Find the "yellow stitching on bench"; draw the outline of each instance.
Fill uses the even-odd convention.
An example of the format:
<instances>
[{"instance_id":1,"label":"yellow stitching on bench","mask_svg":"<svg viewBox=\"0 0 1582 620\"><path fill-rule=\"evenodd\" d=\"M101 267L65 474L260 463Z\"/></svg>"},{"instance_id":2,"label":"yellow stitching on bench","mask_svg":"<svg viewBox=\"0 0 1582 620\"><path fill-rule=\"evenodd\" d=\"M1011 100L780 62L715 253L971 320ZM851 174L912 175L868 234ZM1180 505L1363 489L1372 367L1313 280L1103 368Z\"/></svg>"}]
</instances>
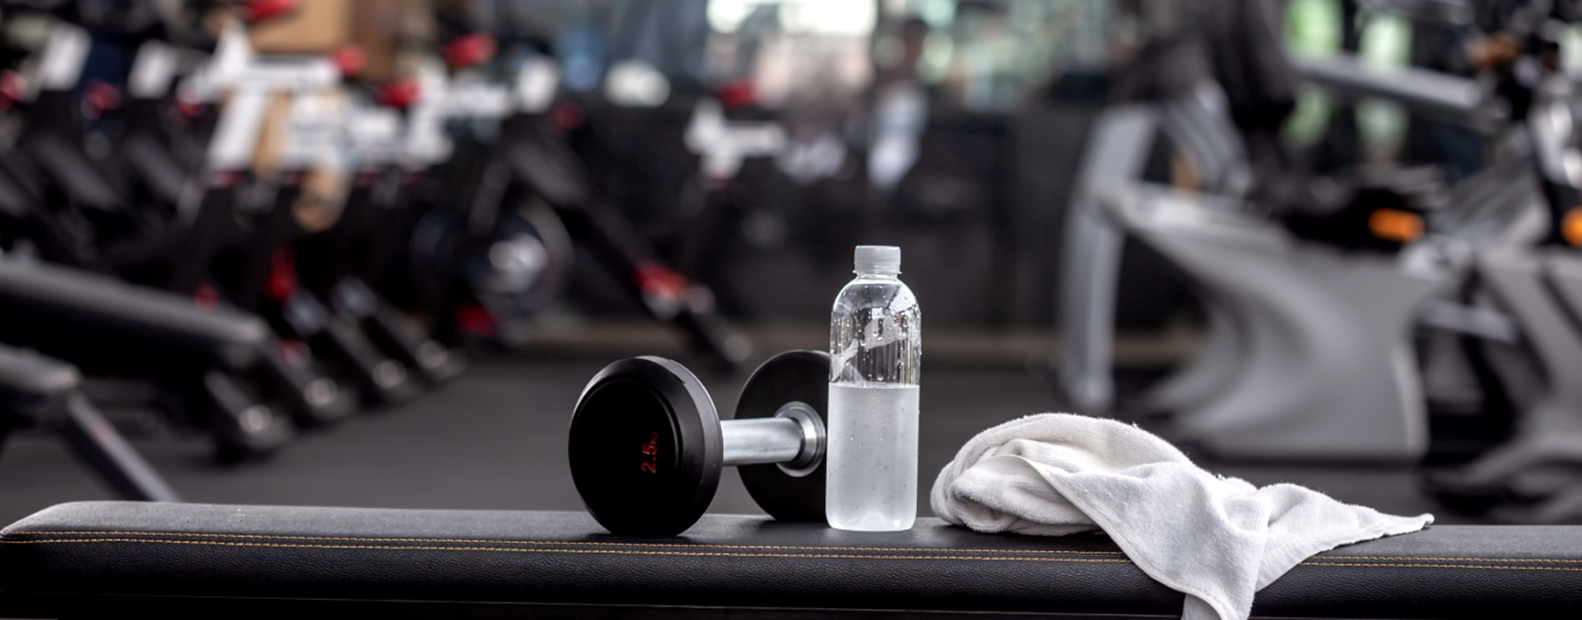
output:
<instances>
[{"instance_id":1,"label":"yellow stitching on bench","mask_svg":"<svg viewBox=\"0 0 1582 620\"><path fill-rule=\"evenodd\" d=\"M1118 551L969 549L963 548L916 548L816 546L738 545L663 543L599 542L595 541L547 541L472 539L341 537L247 534L148 532L116 531L41 531L37 532L0 532L0 535L27 536L65 535L70 536L151 536L266 539L324 541L384 542L461 543L632 547L724 548L729 549L890 551L923 553L930 552L1005 553L1103 555L1125 555Z\"/></svg>"},{"instance_id":2,"label":"yellow stitching on bench","mask_svg":"<svg viewBox=\"0 0 1582 620\"><path fill-rule=\"evenodd\" d=\"M818 546L738 545L667 543L652 543L475 539L346 537L250 534L150 532L118 531L56 531L18 532L3 530L0 535L26 536L154 536L331 541L508 544L554 546L651 547L786 550L828 550L929 553L1008 553L1031 554L1118 555L1124 555L1118 551L1049 550L1015 550L993 549ZM1314 556L1320 560L1354 560L1365 561L1388 560L1413 561L1515 562L1582 563L1582 559L1436 557L1391 556Z\"/></svg>"},{"instance_id":3,"label":"yellow stitching on bench","mask_svg":"<svg viewBox=\"0 0 1582 620\"><path fill-rule=\"evenodd\" d=\"M1530 558L1525 559L1505 558L1442 557L1408 557L1386 556L1314 556L1318 559L1325 560L1398 560L1421 561L1463 561L1474 562L1478 561L1491 562L1538 562L1561 563L1582 563L1580 559L1552 559Z\"/></svg>"},{"instance_id":4,"label":"yellow stitching on bench","mask_svg":"<svg viewBox=\"0 0 1582 620\"><path fill-rule=\"evenodd\" d=\"M769 554L713 552L639 551L603 549L532 549L488 547L341 545L319 545L144 539L95 538L21 541L0 540L0 544L58 544L119 542L145 544L178 544L212 546L275 548L450 551L487 551L517 553L554 553L706 557L842 559L1004 561L1095 563L1132 563L1124 559L999 557L989 556L923 556L832 554ZM1560 572L1582 572L1582 568L1531 566L1485 566L1440 564L1354 563L1307 561L1300 565L1345 567L1431 568L1489 570L1522 570Z\"/></svg>"},{"instance_id":5,"label":"yellow stitching on bench","mask_svg":"<svg viewBox=\"0 0 1582 620\"><path fill-rule=\"evenodd\" d=\"M835 554L772 554L715 552L639 551L599 549L532 549L489 547L409 546L347 545L315 545L268 543L100 538L22 541L6 541L0 540L0 544L55 544L119 542L149 544L178 544L212 546L317 549L415 550L432 551L490 551L520 553L563 553L586 554L761 558L766 557L828 559L890 559L1010 561L1102 563L1132 563L1124 559L1049 558L974 556L922 556Z\"/></svg>"},{"instance_id":6,"label":"yellow stitching on bench","mask_svg":"<svg viewBox=\"0 0 1582 620\"><path fill-rule=\"evenodd\" d=\"M1391 563L1340 563L1312 562L1302 562L1301 565L1320 566L1365 567L1414 568L1476 569L1481 570L1528 570L1549 571L1582 572L1582 568L1531 566L1488 566L1441 564L1413 564Z\"/></svg>"}]
</instances>

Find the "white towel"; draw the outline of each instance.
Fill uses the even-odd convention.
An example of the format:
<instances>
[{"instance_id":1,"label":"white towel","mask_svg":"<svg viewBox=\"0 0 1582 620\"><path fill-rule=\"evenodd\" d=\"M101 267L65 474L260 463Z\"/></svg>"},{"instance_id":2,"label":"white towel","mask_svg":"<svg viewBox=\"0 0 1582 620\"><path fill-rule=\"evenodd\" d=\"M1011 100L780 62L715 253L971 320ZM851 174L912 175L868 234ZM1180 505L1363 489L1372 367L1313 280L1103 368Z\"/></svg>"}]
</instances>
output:
<instances>
[{"instance_id":1,"label":"white towel","mask_svg":"<svg viewBox=\"0 0 1582 620\"><path fill-rule=\"evenodd\" d=\"M1290 484L1275 484L1260 489L1240 479L1218 476L1194 465L1181 451L1149 432L1116 421L1066 414L1043 414L1017 419L987 430L974 437L941 472L931 493L933 513L949 522L987 533L1011 532L1055 536L1096 529L1105 531L1140 569L1159 582L1185 594L1184 620L1248 619L1255 593L1313 554L1346 544L1420 530L1434 520L1431 514L1408 517L1386 515L1369 508L1341 503L1313 490Z\"/></svg>"}]
</instances>

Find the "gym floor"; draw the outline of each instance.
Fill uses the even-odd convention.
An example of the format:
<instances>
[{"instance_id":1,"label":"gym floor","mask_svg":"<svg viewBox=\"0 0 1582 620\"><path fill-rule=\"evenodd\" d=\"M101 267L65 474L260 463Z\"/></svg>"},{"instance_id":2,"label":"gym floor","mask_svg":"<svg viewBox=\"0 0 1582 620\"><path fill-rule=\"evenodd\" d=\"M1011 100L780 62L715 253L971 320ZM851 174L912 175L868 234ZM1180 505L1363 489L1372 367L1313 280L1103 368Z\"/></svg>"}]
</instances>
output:
<instances>
[{"instance_id":1,"label":"gym floor","mask_svg":"<svg viewBox=\"0 0 1582 620\"><path fill-rule=\"evenodd\" d=\"M464 376L411 402L366 413L335 428L305 434L270 461L226 467L210 462L204 437L138 429L148 425L130 424L129 437L189 502L417 508L532 510L582 510L566 462L565 433L573 407L585 382L613 357L541 353L476 358ZM935 475L975 432L1015 417L1056 409L1058 403L1046 377L1015 364L925 362L920 455L920 514L929 515L927 494ZM8 523L57 502L111 498L53 436L32 432L15 433L0 456L0 523ZM1465 521L1441 510L1418 490L1416 474L1406 468L1205 464L1210 469L1261 485L1284 481L1307 485L1340 499L1399 514L1436 513L1441 523ZM760 514L734 473L725 473L710 512ZM723 413L731 410L745 376L727 378L702 375Z\"/></svg>"}]
</instances>

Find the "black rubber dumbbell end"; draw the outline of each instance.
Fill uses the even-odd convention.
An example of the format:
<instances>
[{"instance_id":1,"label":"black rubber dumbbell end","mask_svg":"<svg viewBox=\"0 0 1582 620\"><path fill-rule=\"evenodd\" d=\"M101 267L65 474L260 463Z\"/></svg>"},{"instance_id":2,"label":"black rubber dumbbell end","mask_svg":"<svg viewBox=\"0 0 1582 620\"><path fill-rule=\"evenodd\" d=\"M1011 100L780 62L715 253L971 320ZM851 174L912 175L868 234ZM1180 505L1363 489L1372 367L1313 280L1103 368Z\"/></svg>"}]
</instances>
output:
<instances>
[{"instance_id":1,"label":"black rubber dumbbell end","mask_svg":"<svg viewBox=\"0 0 1582 620\"><path fill-rule=\"evenodd\" d=\"M569 460L575 485L589 513L604 527L616 535L655 537L676 535L694 524L709 506L718 486L724 455L718 415L708 393L697 377L678 363L654 356L625 359L605 367L585 388L574 412L569 435Z\"/></svg>"},{"instance_id":2,"label":"black rubber dumbbell end","mask_svg":"<svg viewBox=\"0 0 1582 620\"><path fill-rule=\"evenodd\" d=\"M774 418L783 414L786 409L795 407L819 419L820 426L827 428L828 385L830 370L830 356L823 351L795 350L778 354L760 365L746 383L739 398L734 419ZM801 468L782 464L745 465L737 468L745 487L756 504L777 520L825 523L825 439L820 436L817 461Z\"/></svg>"}]
</instances>

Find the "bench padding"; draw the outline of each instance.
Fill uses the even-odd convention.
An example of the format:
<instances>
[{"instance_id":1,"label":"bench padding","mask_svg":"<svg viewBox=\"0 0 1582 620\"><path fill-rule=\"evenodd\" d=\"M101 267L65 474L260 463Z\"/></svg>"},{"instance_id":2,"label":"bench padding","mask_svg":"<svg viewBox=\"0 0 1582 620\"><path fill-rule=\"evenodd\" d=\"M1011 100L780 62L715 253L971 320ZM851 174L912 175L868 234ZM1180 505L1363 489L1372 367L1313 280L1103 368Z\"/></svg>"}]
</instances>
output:
<instances>
[{"instance_id":1,"label":"bench padding","mask_svg":"<svg viewBox=\"0 0 1582 620\"><path fill-rule=\"evenodd\" d=\"M81 378L76 368L68 364L27 351L0 345L0 429L9 421L7 416L29 423L36 423L48 417L49 410L63 401L66 395L79 387Z\"/></svg>"},{"instance_id":2,"label":"bench padding","mask_svg":"<svg viewBox=\"0 0 1582 620\"><path fill-rule=\"evenodd\" d=\"M0 609L32 600L82 600L84 595L209 600L235 599L239 609L251 600L424 601L461 605L511 603L596 605L615 604L720 608L1154 614L1179 616L1183 597L1149 579L1104 536L1033 537L981 535L926 518L908 533L856 533L754 517L709 515L678 539L635 539L610 536L582 513L401 510L94 502L55 505L0 532ZM1313 557L1258 594L1254 611L1257 616L1401 618L1575 617L1582 608L1582 526L1436 526L1420 533L1357 544Z\"/></svg>"},{"instance_id":3,"label":"bench padding","mask_svg":"<svg viewBox=\"0 0 1582 620\"><path fill-rule=\"evenodd\" d=\"M93 348L139 350L132 355L145 360L149 352L163 350L178 351L236 369L250 365L268 336L268 326L259 318L230 308L200 309L188 298L162 291L127 284L101 275L43 263L13 259L0 259L0 319L10 324L1 327L24 338L40 338Z\"/></svg>"}]
</instances>

